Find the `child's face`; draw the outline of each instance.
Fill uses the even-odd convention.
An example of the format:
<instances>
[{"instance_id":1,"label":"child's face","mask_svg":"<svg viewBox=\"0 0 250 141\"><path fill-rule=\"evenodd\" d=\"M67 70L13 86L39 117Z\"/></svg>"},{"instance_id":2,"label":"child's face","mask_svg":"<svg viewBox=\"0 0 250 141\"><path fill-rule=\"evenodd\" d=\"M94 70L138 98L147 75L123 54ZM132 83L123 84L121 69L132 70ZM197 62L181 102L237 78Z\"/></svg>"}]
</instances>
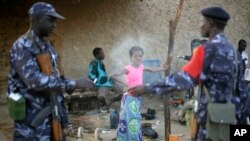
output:
<instances>
[{"instance_id":1,"label":"child's face","mask_svg":"<svg viewBox=\"0 0 250 141\"><path fill-rule=\"evenodd\" d=\"M105 56L103 50L101 50L97 56L97 59L100 60L104 60Z\"/></svg>"},{"instance_id":2,"label":"child's face","mask_svg":"<svg viewBox=\"0 0 250 141\"><path fill-rule=\"evenodd\" d=\"M142 51L136 51L132 54L131 59L132 63L135 65L140 65L142 61L143 54Z\"/></svg>"}]
</instances>

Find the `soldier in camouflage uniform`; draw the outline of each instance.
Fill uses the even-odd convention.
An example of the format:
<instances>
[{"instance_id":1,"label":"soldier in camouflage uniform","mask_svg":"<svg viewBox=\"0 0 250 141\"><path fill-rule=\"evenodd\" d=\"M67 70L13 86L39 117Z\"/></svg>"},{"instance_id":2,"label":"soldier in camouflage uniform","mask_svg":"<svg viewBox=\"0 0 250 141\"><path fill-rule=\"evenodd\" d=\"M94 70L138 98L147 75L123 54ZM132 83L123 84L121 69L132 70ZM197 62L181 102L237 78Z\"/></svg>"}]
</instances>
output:
<instances>
[{"instance_id":1,"label":"soldier in camouflage uniform","mask_svg":"<svg viewBox=\"0 0 250 141\"><path fill-rule=\"evenodd\" d=\"M64 99L63 92L67 92L69 93L76 89L78 89L86 87L90 87L94 88L94 84L89 80L84 78L77 80L73 80L67 79L61 76L57 69L57 54L47 38L52 31L55 27L55 19L65 19L60 15L59 15L51 5L43 2L40 2L35 4L30 8L29 13L31 26L27 33L21 36L13 45L10 51L10 71L8 85L7 95L10 95L12 93L18 93L22 95L26 100L26 117L22 120L14 121L14 126L13 141L52 141L51 134L51 114L46 115L44 119L36 127L32 127L31 123L34 118L36 118L37 114L50 104L49 92L54 91L58 93L56 99L61 122L62 124L62 128L64 128L69 124L67 116L65 107L63 103ZM45 51L50 52L52 60L52 67L53 65L52 75L47 75L41 72L37 62L36 61L36 55Z\"/></svg>"},{"instance_id":2,"label":"soldier in camouflage uniform","mask_svg":"<svg viewBox=\"0 0 250 141\"><path fill-rule=\"evenodd\" d=\"M203 16L203 20L202 24L200 28L202 37L209 38L209 41L204 45L202 45L196 48L193 55L191 59L182 69L179 73L171 75L167 77L162 81L154 84L143 86L136 87L129 90L134 93L139 95L145 92L152 93L161 93L164 89L168 92L175 90L181 90L188 89L196 85L201 84L207 87L212 102L221 103L227 102L229 96L233 90L234 82L235 79L237 80L236 87L236 95L233 96L231 100L236 106L237 113L238 119L240 116L241 104L246 97L246 89L244 84L242 71L238 71L237 79L235 74L236 72L236 67L235 56L237 52L235 51L233 46L228 40L223 32L227 22L230 17L228 13L223 9L219 7L210 7L202 10L201 13ZM198 108L197 115L199 129L197 135L197 141L205 141L206 130L205 126L206 120L206 112L207 100L204 91L201 91L200 96ZM240 55L238 55L238 70L242 70L242 63L240 60Z\"/></svg>"}]
</instances>

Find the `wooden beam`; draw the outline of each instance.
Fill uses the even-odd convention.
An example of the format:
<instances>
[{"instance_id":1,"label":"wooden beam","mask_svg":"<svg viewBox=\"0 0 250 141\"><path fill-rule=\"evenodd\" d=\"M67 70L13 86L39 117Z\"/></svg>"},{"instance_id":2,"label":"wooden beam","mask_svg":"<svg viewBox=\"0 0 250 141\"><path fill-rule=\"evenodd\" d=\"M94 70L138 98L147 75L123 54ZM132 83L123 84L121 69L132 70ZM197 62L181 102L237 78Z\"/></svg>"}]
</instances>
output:
<instances>
[{"instance_id":1,"label":"wooden beam","mask_svg":"<svg viewBox=\"0 0 250 141\"><path fill-rule=\"evenodd\" d=\"M170 73L171 65L170 65L172 61L173 55L174 42L175 38L176 31L177 25L181 15L181 13L184 3L185 0L180 0L179 3L178 7L177 8L177 12L174 21L170 20L169 23L169 43L168 48L167 59L166 64L169 65L169 69L165 71L165 76L168 76ZM171 130L170 113L169 96L169 94L164 94L164 104L165 128L165 141L169 141L169 135L171 134Z\"/></svg>"},{"instance_id":2,"label":"wooden beam","mask_svg":"<svg viewBox=\"0 0 250 141\"><path fill-rule=\"evenodd\" d=\"M170 20L169 23L169 43L168 48L167 59L166 64L169 65L171 64L173 55L174 42L175 38L176 31L177 25L179 21L181 14L181 13L184 3L185 0L180 0L179 4L177 8L177 11L174 21ZM166 71L165 72L165 76L169 75L171 67L170 65L170 68Z\"/></svg>"}]
</instances>

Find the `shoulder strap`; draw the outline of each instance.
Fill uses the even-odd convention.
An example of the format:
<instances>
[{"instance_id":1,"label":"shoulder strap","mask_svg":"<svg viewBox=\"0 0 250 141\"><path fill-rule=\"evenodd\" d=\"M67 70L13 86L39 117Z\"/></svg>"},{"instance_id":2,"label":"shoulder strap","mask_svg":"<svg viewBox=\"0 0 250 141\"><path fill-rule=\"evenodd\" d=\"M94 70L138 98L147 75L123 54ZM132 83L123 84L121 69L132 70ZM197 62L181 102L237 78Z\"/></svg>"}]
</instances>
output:
<instances>
[{"instance_id":1,"label":"shoulder strap","mask_svg":"<svg viewBox=\"0 0 250 141\"><path fill-rule=\"evenodd\" d=\"M201 88L204 89L205 94L208 101L209 102L211 102L211 98L208 91L206 86L202 85L201 84Z\"/></svg>"},{"instance_id":2,"label":"shoulder strap","mask_svg":"<svg viewBox=\"0 0 250 141\"><path fill-rule=\"evenodd\" d=\"M235 74L234 83L233 92L236 88L236 84L238 75L238 70L239 72L238 67L238 53L236 49L234 49L235 57L235 67L236 71Z\"/></svg>"},{"instance_id":3,"label":"shoulder strap","mask_svg":"<svg viewBox=\"0 0 250 141\"><path fill-rule=\"evenodd\" d=\"M235 73L233 81L234 79L233 83L234 81L232 92L229 97L228 103L230 100L231 102L232 95L236 94L235 93L237 79L238 75L238 70L239 72L238 67L238 53L236 49L234 47L234 55L235 69Z\"/></svg>"}]
</instances>

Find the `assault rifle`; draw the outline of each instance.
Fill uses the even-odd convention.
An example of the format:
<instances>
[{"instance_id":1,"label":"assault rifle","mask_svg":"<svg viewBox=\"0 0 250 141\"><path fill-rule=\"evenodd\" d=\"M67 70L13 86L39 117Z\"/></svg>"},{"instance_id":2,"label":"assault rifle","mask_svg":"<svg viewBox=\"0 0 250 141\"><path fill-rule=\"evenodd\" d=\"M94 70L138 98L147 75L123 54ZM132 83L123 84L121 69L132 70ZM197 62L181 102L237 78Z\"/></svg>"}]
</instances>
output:
<instances>
[{"instance_id":1,"label":"assault rifle","mask_svg":"<svg viewBox=\"0 0 250 141\"><path fill-rule=\"evenodd\" d=\"M50 108L52 115L52 129L53 141L62 141L64 140L64 136L62 131L60 117L59 113L58 108L56 97L56 93L53 91L49 93L50 99ZM48 75L51 75L52 73L52 69L51 54L48 52L37 55L36 58L37 62L42 72Z\"/></svg>"}]
</instances>

